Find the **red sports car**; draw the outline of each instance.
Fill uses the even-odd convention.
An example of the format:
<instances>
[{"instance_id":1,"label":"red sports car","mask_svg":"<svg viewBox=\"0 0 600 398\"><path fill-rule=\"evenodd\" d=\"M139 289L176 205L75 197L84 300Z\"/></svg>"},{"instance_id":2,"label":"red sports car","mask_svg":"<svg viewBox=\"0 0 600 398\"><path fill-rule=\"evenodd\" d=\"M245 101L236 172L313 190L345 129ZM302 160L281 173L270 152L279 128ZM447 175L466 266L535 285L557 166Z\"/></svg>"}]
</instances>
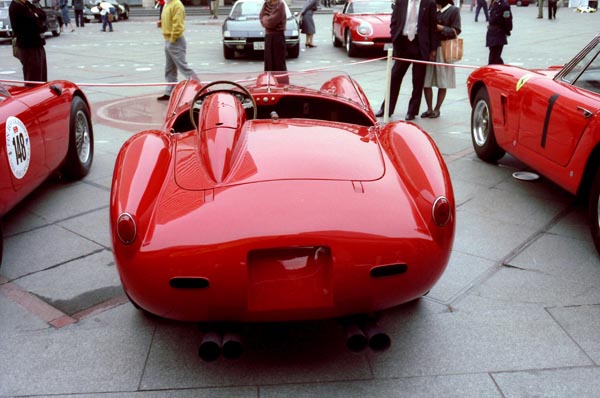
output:
<instances>
[{"instance_id":1,"label":"red sports car","mask_svg":"<svg viewBox=\"0 0 600 398\"><path fill-rule=\"evenodd\" d=\"M355 57L368 50L386 50L392 47L392 43L390 29L390 22L394 1L390 0L348 0L344 5L341 12L335 12L333 16L332 37L332 42L335 47L340 47L344 45L349 57Z\"/></svg>"},{"instance_id":2,"label":"red sports car","mask_svg":"<svg viewBox=\"0 0 600 398\"><path fill-rule=\"evenodd\" d=\"M60 171L70 179L79 179L85 176L91 168L93 156L93 134L89 104L81 89L69 81L53 81L48 83L30 87L19 85L11 86L0 84L0 129L5 137L0 144L0 218L4 215L55 172ZM2 253L2 247L0 238L0 260Z\"/></svg>"},{"instance_id":3,"label":"red sports car","mask_svg":"<svg viewBox=\"0 0 600 398\"><path fill-rule=\"evenodd\" d=\"M163 129L138 132L124 144L116 160L111 192L110 223L115 259L125 292L136 306L152 314L177 320L214 323L287 321L350 317L356 315L371 314L415 299L427 293L442 274L450 257L455 227L455 205L451 182L444 160L429 135L414 124L399 121L380 126L362 90L352 78L338 72L324 71L281 76L266 72L258 74L228 74L229 82L218 79L205 85L193 80L180 83L172 94ZM364 333L355 328L359 341Z\"/></svg>"},{"instance_id":4,"label":"red sports car","mask_svg":"<svg viewBox=\"0 0 600 398\"><path fill-rule=\"evenodd\" d=\"M482 67L472 72L467 83L470 101L472 106L471 126L472 140L477 155L486 162L496 162L507 152L517 158L569 192L582 196L589 200L589 221L595 246L600 252L600 35L597 35L579 54L562 67L553 67L543 70L530 70L508 65L491 65Z\"/></svg>"}]
</instances>

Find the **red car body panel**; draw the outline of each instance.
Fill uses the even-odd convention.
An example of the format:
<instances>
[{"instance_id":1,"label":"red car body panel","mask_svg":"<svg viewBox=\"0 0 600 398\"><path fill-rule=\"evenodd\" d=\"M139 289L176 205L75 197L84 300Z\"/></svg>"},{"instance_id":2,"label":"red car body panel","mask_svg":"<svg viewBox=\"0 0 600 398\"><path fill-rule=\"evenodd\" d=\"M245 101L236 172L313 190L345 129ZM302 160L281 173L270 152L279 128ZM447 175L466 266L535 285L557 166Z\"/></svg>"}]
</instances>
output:
<instances>
[{"instance_id":1,"label":"red car body panel","mask_svg":"<svg viewBox=\"0 0 600 398\"><path fill-rule=\"evenodd\" d=\"M344 4L343 10L333 14L332 33L336 40L342 43L346 42L346 32L350 32L353 45L363 49L376 49L383 50L392 44L390 26L393 1L378 1L356 0L350 0ZM369 34L363 34L359 33L358 29L361 24L368 24L371 28ZM376 6L375 3L389 3L390 8ZM381 12L382 8L386 12Z\"/></svg>"},{"instance_id":2,"label":"red car body panel","mask_svg":"<svg viewBox=\"0 0 600 398\"><path fill-rule=\"evenodd\" d=\"M0 216L5 214L36 188L52 173L59 169L65 160L69 145L69 127L72 98L76 95L81 97L87 103L84 95L76 85L67 81L53 81L33 87L13 86L8 88L9 95L0 95L0 130L6 138L0 143ZM7 152L9 136L7 129L19 129L25 127L19 134L24 137L28 136L29 149L26 154L29 159L21 158L17 160L15 151ZM11 160L15 168L20 161L27 161L28 165L23 176L17 177L10 165ZM6 125L14 120L18 118L22 125Z\"/></svg>"},{"instance_id":3,"label":"red car body panel","mask_svg":"<svg viewBox=\"0 0 600 398\"><path fill-rule=\"evenodd\" d=\"M111 194L110 221L115 259L124 288L132 301L145 310L164 317L187 321L230 321L253 322L333 318L382 310L420 297L432 288L447 266L454 238L454 199L449 175L442 157L431 138L416 125L402 122L379 126L363 92L349 76L330 76L321 86L276 85L263 75L245 83L258 105L258 119L249 120L242 105L228 93L217 93L206 98L200 106L198 129L182 128L182 118L188 118L191 98L202 87L196 82L181 83L173 93L164 131L139 132L124 144L116 161ZM119 236L118 220L124 213L135 221L135 239L126 245ZM441 197L447 197L450 221L442 228L433 221L434 202ZM290 76L306 84L312 76ZM346 92L353 101L338 95Z\"/></svg>"},{"instance_id":4,"label":"red car body panel","mask_svg":"<svg viewBox=\"0 0 600 398\"><path fill-rule=\"evenodd\" d=\"M481 67L470 74L467 84L471 102L479 89L485 87L489 95L495 139L500 147L571 193L576 194L582 185L586 170L593 159L592 153L600 145L600 94L599 81L588 81L589 87L581 87L566 80L564 75L574 68L588 50L586 49L562 70L559 66L544 70L530 70L507 65L492 65ZM588 47L597 54L599 37L597 36Z\"/></svg>"}]
</instances>

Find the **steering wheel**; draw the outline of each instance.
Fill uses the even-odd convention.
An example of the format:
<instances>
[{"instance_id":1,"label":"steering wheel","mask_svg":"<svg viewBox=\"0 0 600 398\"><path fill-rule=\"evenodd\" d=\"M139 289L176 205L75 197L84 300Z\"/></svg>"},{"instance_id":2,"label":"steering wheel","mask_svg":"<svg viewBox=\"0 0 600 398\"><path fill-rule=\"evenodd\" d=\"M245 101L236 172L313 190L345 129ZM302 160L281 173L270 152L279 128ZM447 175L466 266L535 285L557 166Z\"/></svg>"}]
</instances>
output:
<instances>
[{"instance_id":1,"label":"steering wheel","mask_svg":"<svg viewBox=\"0 0 600 398\"><path fill-rule=\"evenodd\" d=\"M254 98L248 89L241 85L232 81L218 80L205 85L198 91L191 102L190 111L190 119L193 126L197 129L197 125L194 116L194 111L204 100L208 96L218 93L228 93L235 96L242 104L245 109L251 108L253 112L252 119L257 119L257 105ZM209 88L217 85L227 85L235 87L237 89L225 88L208 91Z\"/></svg>"}]
</instances>

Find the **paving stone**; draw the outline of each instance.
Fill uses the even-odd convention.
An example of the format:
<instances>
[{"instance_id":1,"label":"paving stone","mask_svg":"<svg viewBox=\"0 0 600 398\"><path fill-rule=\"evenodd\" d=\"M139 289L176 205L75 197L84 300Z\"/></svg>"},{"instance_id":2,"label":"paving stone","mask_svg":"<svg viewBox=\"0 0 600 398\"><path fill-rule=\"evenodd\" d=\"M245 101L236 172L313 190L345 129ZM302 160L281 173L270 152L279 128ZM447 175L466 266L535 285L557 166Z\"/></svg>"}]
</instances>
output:
<instances>
[{"instance_id":1,"label":"paving stone","mask_svg":"<svg viewBox=\"0 0 600 398\"><path fill-rule=\"evenodd\" d=\"M501 303L497 300L490 300L472 295L451 307L444 307L423 299L389 312L381 319L380 326L390 334L392 345L388 351L370 355L370 361L374 376L378 378L467 374L485 372L525 370L594 365L591 361L554 320L542 306L530 304L512 303Z\"/></svg>"},{"instance_id":2,"label":"paving stone","mask_svg":"<svg viewBox=\"0 0 600 398\"><path fill-rule=\"evenodd\" d=\"M274 397L290 397L317 398L326 397L330 398L341 397L364 397L377 398L399 397L424 398L432 397L459 398L498 398L502 397L490 376L486 374L473 374L467 375L389 379L384 380L380 379L330 383L310 384L297 384L260 387L260 396L265 398Z\"/></svg>"},{"instance_id":3,"label":"paving stone","mask_svg":"<svg viewBox=\"0 0 600 398\"><path fill-rule=\"evenodd\" d=\"M53 224L27 233L10 237L4 241L4 247L1 274L12 279L50 268L63 263L87 256L91 253L103 250L102 247L92 242Z\"/></svg>"},{"instance_id":4,"label":"paving stone","mask_svg":"<svg viewBox=\"0 0 600 398\"><path fill-rule=\"evenodd\" d=\"M124 305L117 308L61 329L35 330L9 335L0 339L0 372L2 379L0 386L0 396L69 394L74 393L122 391L135 391L138 387L151 341L153 326L142 316L133 316L134 308Z\"/></svg>"},{"instance_id":5,"label":"paving stone","mask_svg":"<svg viewBox=\"0 0 600 398\"><path fill-rule=\"evenodd\" d=\"M576 397L579 398L597 398L600 390L600 368L596 367L588 368L558 369L529 371L525 372L513 372L493 374L494 381L497 383L504 397L509 398L526 398L533 397L556 398Z\"/></svg>"},{"instance_id":6,"label":"paving stone","mask_svg":"<svg viewBox=\"0 0 600 398\"><path fill-rule=\"evenodd\" d=\"M600 324L600 304L589 305L562 307L550 308L548 311L573 339L597 365L600 364L600 340L599 336ZM600 387L595 390L600 392Z\"/></svg>"},{"instance_id":7,"label":"paving stone","mask_svg":"<svg viewBox=\"0 0 600 398\"><path fill-rule=\"evenodd\" d=\"M59 310L68 315L72 315L88 308L124 294L121 285L118 273L115 266L112 252L105 250L98 253L60 265L42 273L36 273L25 277L18 280L18 284Z\"/></svg>"},{"instance_id":8,"label":"paving stone","mask_svg":"<svg viewBox=\"0 0 600 398\"><path fill-rule=\"evenodd\" d=\"M109 228L109 206L68 219L59 223L59 225L70 231L75 233L112 251L112 243Z\"/></svg>"},{"instance_id":9,"label":"paving stone","mask_svg":"<svg viewBox=\"0 0 600 398\"><path fill-rule=\"evenodd\" d=\"M30 313L7 297L2 294L2 285L0 285L0 333L1 339L8 338L9 335L22 333L27 331L40 330L49 327L47 323Z\"/></svg>"}]
</instances>

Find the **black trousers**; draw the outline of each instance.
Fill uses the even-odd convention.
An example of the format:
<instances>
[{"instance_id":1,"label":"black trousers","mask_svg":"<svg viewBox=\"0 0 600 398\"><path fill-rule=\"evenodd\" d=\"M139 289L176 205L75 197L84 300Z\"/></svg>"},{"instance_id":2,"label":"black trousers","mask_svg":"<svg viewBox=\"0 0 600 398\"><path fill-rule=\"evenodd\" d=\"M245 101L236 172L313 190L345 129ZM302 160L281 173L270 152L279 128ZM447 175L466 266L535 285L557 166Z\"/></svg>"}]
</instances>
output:
<instances>
[{"instance_id":1,"label":"black trousers","mask_svg":"<svg viewBox=\"0 0 600 398\"><path fill-rule=\"evenodd\" d=\"M557 1L553 1L549 0L548 3L548 19L556 19L557 5Z\"/></svg>"},{"instance_id":2,"label":"black trousers","mask_svg":"<svg viewBox=\"0 0 600 398\"><path fill-rule=\"evenodd\" d=\"M78 27L84 27L84 17L83 10L74 10L74 13L76 25Z\"/></svg>"},{"instance_id":3,"label":"black trousers","mask_svg":"<svg viewBox=\"0 0 600 398\"><path fill-rule=\"evenodd\" d=\"M24 81L34 81L47 82L47 66L45 48L44 47L28 48L19 48L19 58L23 66Z\"/></svg>"},{"instance_id":4,"label":"black trousers","mask_svg":"<svg viewBox=\"0 0 600 398\"><path fill-rule=\"evenodd\" d=\"M269 33L265 35L264 66L264 71L287 71L286 62L286 47L285 36L283 32L279 33ZM284 74L277 78L278 81L285 84L290 83L287 74Z\"/></svg>"},{"instance_id":5,"label":"black trousers","mask_svg":"<svg viewBox=\"0 0 600 398\"><path fill-rule=\"evenodd\" d=\"M495 46L490 46L489 49L489 55L488 64L492 65L493 64L504 64L503 60L501 56L503 49L504 45L499 45Z\"/></svg>"},{"instance_id":6,"label":"black trousers","mask_svg":"<svg viewBox=\"0 0 600 398\"><path fill-rule=\"evenodd\" d=\"M395 60L391 73L390 94L389 115L393 114L395 109L398 97L400 92L402 81L409 67L412 65L412 92L407 113L413 115L418 115L423 92L426 69L426 64L407 61ZM416 60L422 60L422 56L420 51L417 37L411 41L405 36L401 36L394 44L394 57ZM384 110L385 101L380 108Z\"/></svg>"}]
</instances>

